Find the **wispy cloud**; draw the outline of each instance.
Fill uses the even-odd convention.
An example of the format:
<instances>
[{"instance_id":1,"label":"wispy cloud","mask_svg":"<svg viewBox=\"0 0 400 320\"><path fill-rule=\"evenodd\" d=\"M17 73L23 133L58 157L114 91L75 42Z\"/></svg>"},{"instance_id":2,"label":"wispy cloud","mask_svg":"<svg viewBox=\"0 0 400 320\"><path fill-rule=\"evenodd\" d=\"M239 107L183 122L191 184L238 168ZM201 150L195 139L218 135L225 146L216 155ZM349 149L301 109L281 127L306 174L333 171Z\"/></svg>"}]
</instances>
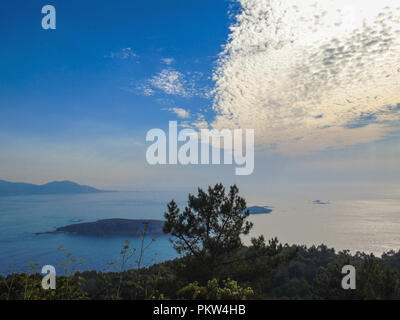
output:
<instances>
[{"instance_id":1,"label":"wispy cloud","mask_svg":"<svg viewBox=\"0 0 400 320\"><path fill-rule=\"evenodd\" d=\"M204 129L208 129L209 125L207 121L205 119L204 115L199 113L197 116L196 120L192 123L192 127L193 126L199 130Z\"/></svg>"},{"instance_id":2,"label":"wispy cloud","mask_svg":"<svg viewBox=\"0 0 400 320\"><path fill-rule=\"evenodd\" d=\"M129 48L124 48L120 50L117 52L111 52L110 54L103 56L106 58L116 59L120 59L124 60L132 58L137 58L138 56L132 49L128 47Z\"/></svg>"},{"instance_id":3,"label":"wispy cloud","mask_svg":"<svg viewBox=\"0 0 400 320\"><path fill-rule=\"evenodd\" d=\"M173 69L164 69L159 73L152 77L148 82L151 86L160 90L167 94L171 95L175 95L187 97L192 95L191 90L193 89L188 86L187 81L182 73Z\"/></svg>"},{"instance_id":4,"label":"wispy cloud","mask_svg":"<svg viewBox=\"0 0 400 320\"><path fill-rule=\"evenodd\" d=\"M174 113L175 114L180 118L185 119L190 118L190 111L184 109L182 108L175 107L166 109L167 110Z\"/></svg>"},{"instance_id":5,"label":"wispy cloud","mask_svg":"<svg viewBox=\"0 0 400 320\"><path fill-rule=\"evenodd\" d=\"M163 98L156 98L155 100L158 104L166 106L170 106L175 104L174 100L173 99Z\"/></svg>"},{"instance_id":6,"label":"wispy cloud","mask_svg":"<svg viewBox=\"0 0 400 320\"><path fill-rule=\"evenodd\" d=\"M255 128L257 144L265 147L272 146L280 153L305 152L332 147L336 148L383 139L399 127L400 117L400 92L399 88L400 78L400 8L397 0L365 1L325 0L239 0L242 8L231 28L229 40L220 56L219 64L214 76L215 83L213 108L217 114L212 125L217 128L228 127Z\"/></svg>"},{"instance_id":7,"label":"wispy cloud","mask_svg":"<svg viewBox=\"0 0 400 320\"><path fill-rule=\"evenodd\" d=\"M137 90L141 93L148 96L153 95L157 93L161 93L173 96L178 96L188 98L200 95L201 91L196 88L196 78L190 73L185 74L172 68L166 68L161 71L137 86Z\"/></svg>"},{"instance_id":8,"label":"wispy cloud","mask_svg":"<svg viewBox=\"0 0 400 320\"><path fill-rule=\"evenodd\" d=\"M173 58L162 58L161 61L163 64L170 65L175 62L175 59Z\"/></svg>"},{"instance_id":9,"label":"wispy cloud","mask_svg":"<svg viewBox=\"0 0 400 320\"><path fill-rule=\"evenodd\" d=\"M141 84L136 87L136 91L138 91L145 96L152 96L156 93L155 92L151 87L146 84ZM133 92L132 88L128 88L128 92L129 91Z\"/></svg>"}]
</instances>

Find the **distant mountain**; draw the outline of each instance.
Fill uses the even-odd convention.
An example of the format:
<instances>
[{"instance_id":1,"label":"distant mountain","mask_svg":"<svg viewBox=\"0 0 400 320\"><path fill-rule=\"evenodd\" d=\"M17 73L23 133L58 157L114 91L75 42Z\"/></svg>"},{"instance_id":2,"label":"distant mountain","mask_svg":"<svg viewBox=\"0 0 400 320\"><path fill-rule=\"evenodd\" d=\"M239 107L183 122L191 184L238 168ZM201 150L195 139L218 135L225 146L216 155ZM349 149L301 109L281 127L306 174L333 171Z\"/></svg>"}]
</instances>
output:
<instances>
[{"instance_id":1,"label":"distant mountain","mask_svg":"<svg viewBox=\"0 0 400 320\"><path fill-rule=\"evenodd\" d=\"M24 183L17 183L0 180L0 196L32 195L57 194L73 194L92 193L107 192L88 186L84 186L73 182L67 181L56 181L48 183L43 185L39 185Z\"/></svg>"},{"instance_id":2,"label":"distant mountain","mask_svg":"<svg viewBox=\"0 0 400 320\"><path fill-rule=\"evenodd\" d=\"M52 234L63 233L72 234L101 237L122 236L139 236L143 234L145 223L147 226L147 230L146 234L152 236L160 236L164 235L163 230L164 221L158 220L128 219L112 218L114 219L105 219L92 222L73 224L58 228L54 231L40 233L36 233L37 235L44 234Z\"/></svg>"},{"instance_id":3,"label":"distant mountain","mask_svg":"<svg viewBox=\"0 0 400 320\"><path fill-rule=\"evenodd\" d=\"M272 212L272 208L267 206L251 206L253 207L248 207L247 210L249 210L251 215L264 214L268 214Z\"/></svg>"}]
</instances>

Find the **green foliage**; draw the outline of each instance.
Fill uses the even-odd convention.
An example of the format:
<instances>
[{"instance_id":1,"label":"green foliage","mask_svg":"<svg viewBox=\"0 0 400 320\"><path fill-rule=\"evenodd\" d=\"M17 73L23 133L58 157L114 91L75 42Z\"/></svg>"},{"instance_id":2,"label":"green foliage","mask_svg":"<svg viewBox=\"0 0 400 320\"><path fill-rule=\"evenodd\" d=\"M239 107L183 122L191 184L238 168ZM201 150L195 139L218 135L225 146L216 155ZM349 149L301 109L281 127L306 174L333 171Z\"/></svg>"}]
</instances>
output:
<instances>
[{"instance_id":1,"label":"green foliage","mask_svg":"<svg viewBox=\"0 0 400 320\"><path fill-rule=\"evenodd\" d=\"M241 287L238 282L230 279L224 280L222 282L222 287L216 278L212 280L208 281L207 288L207 298L214 300L245 300L251 298L255 295L253 290L250 286L245 287Z\"/></svg>"},{"instance_id":2,"label":"green foliage","mask_svg":"<svg viewBox=\"0 0 400 320\"><path fill-rule=\"evenodd\" d=\"M400 256L400 252L384 255L380 258L360 253L351 256L348 252L337 252L322 245L308 248L301 246L282 246L272 239L269 246L270 254L258 259L255 267L246 269L245 263L238 271L234 265L230 265L236 276L223 279L212 278L202 285L199 281L186 282L177 276L177 271L185 262L184 258L168 261L139 269L132 269L114 272L98 272L94 271L76 272L69 276L57 276L57 290L44 290L41 286L42 275L34 271L38 264L32 264L27 272L0 277L0 300L81 299L218 299L400 299L400 278L397 260ZM341 286L342 275L341 270L345 264L355 265L357 271L356 276L357 290L343 290ZM249 255L252 249L243 247L243 256ZM263 279L255 270L261 274L266 271ZM272 268L278 263L278 269ZM289 256L295 253L295 258Z\"/></svg>"},{"instance_id":3,"label":"green foliage","mask_svg":"<svg viewBox=\"0 0 400 320\"><path fill-rule=\"evenodd\" d=\"M237 195L239 191L235 185L231 186L228 194L225 194L225 189L222 184L216 184L213 188L209 186L208 193L199 188L197 196L189 194L188 200L188 204L181 213L176 203L172 200L168 205L168 211L165 215L166 221L164 225L164 232L169 233L174 237L172 240L174 247L178 253L194 256L197 263L201 264L205 277L213 277L217 268L221 265L226 255L233 253L243 246L241 239L241 235L247 235L252 227L252 223L246 221L249 215L249 211L245 211L247 206L245 200Z\"/></svg>"},{"instance_id":4,"label":"green foliage","mask_svg":"<svg viewBox=\"0 0 400 320\"><path fill-rule=\"evenodd\" d=\"M383 266L380 260L373 255L359 254L356 258L360 259L352 262L349 260L343 263L330 264L327 268L322 268L320 272L315 279L313 286L314 299L334 299L336 300L351 299L363 300L400 299L400 279L398 271L387 266ZM343 277L341 273L342 267L347 264L358 264L356 276L356 290L345 290L341 289L341 281Z\"/></svg>"},{"instance_id":5,"label":"green foliage","mask_svg":"<svg viewBox=\"0 0 400 320\"><path fill-rule=\"evenodd\" d=\"M244 277L240 274L253 272L255 282L262 278L266 281L266 275L271 275L286 257L280 256L282 249L275 240L266 245L263 236L252 240L252 244L247 250L243 250L242 236L249 234L253 224L246 220L249 216L245 200L239 196L239 190L236 185L231 186L227 195L222 184L217 184L213 187L209 187L207 193L199 188L197 196L189 194L188 203L182 213L173 200L168 205L168 210L165 214L166 222L164 226L164 232L173 235L172 242L177 252L184 256L181 264L177 269L177 278L187 282L198 281L203 284L212 278L221 279L232 277Z\"/></svg>"},{"instance_id":6,"label":"green foliage","mask_svg":"<svg viewBox=\"0 0 400 320\"><path fill-rule=\"evenodd\" d=\"M222 284L215 278L208 281L207 286L201 286L196 282L190 284L180 289L177 293L177 299L194 300L209 300L207 299L216 300L245 300L254 296L254 292L252 288L248 287L241 287L238 282L230 279L224 280L223 279Z\"/></svg>"},{"instance_id":7,"label":"green foliage","mask_svg":"<svg viewBox=\"0 0 400 320\"><path fill-rule=\"evenodd\" d=\"M207 288L198 284L198 282L193 282L177 291L177 297L178 299L191 300L203 300L207 299L208 291L207 293Z\"/></svg>"},{"instance_id":8,"label":"green foliage","mask_svg":"<svg viewBox=\"0 0 400 320\"><path fill-rule=\"evenodd\" d=\"M82 284L83 278L77 273L72 276L66 277L57 277L57 286L56 290L44 290L42 287L42 275L37 273L31 274L24 273L20 274L14 274L16 273L4 277L0 277L0 300L83 300L88 298L87 293L82 288Z\"/></svg>"}]
</instances>

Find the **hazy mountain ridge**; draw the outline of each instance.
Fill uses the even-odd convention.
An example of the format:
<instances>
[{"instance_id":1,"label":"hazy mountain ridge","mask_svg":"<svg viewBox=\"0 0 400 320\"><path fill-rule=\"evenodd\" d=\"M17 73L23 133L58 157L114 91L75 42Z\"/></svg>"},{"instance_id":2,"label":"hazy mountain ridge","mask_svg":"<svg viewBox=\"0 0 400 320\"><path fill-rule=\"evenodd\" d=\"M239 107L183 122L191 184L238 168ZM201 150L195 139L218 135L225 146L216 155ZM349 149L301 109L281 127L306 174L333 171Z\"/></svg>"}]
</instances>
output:
<instances>
[{"instance_id":1,"label":"hazy mountain ridge","mask_svg":"<svg viewBox=\"0 0 400 320\"><path fill-rule=\"evenodd\" d=\"M37 185L28 183L14 182L9 182L4 180L0 180L0 196L32 195L59 194L72 194L93 193L108 192L106 191L100 190L92 187L78 184L74 182L68 181L56 181L50 182L46 184L41 185Z\"/></svg>"}]
</instances>

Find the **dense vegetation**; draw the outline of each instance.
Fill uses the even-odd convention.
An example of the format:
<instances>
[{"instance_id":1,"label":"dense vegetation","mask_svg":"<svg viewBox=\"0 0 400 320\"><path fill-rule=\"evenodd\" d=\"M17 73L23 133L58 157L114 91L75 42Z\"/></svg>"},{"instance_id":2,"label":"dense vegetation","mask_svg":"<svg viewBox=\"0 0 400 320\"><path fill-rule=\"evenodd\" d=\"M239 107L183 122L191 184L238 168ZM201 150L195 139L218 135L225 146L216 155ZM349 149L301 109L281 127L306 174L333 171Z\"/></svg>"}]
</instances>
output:
<instances>
[{"instance_id":1,"label":"dense vegetation","mask_svg":"<svg viewBox=\"0 0 400 320\"><path fill-rule=\"evenodd\" d=\"M189 195L188 206L181 212L174 201L169 202L164 231L174 236L172 241L175 249L181 254L181 258L143 268L142 260L153 240L147 241L145 224L140 248L131 248L128 240L122 249L120 261L109 264L119 270L114 272L75 271L79 266L79 261L66 251L67 262L63 266L65 276L57 277L57 290L45 290L41 288L42 275L35 271L36 265L32 265L29 272L0 277L0 299L400 299L400 252L388 252L381 257L360 253L353 255L346 251L338 252L323 245L309 247L280 244L276 238L266 243L263 237L252 239L251 246L244 246L241 240L241 236L250 232L252 225L247 219L249 215L244 199L238 196L237 186L232 186L226 195L223 185L218 184L206 192L200 189L197 196ZM341 281L344 276L341 272L343 266L349 264L356 267L356 290L342 290Z\"/></svg>"}]
</instances>

